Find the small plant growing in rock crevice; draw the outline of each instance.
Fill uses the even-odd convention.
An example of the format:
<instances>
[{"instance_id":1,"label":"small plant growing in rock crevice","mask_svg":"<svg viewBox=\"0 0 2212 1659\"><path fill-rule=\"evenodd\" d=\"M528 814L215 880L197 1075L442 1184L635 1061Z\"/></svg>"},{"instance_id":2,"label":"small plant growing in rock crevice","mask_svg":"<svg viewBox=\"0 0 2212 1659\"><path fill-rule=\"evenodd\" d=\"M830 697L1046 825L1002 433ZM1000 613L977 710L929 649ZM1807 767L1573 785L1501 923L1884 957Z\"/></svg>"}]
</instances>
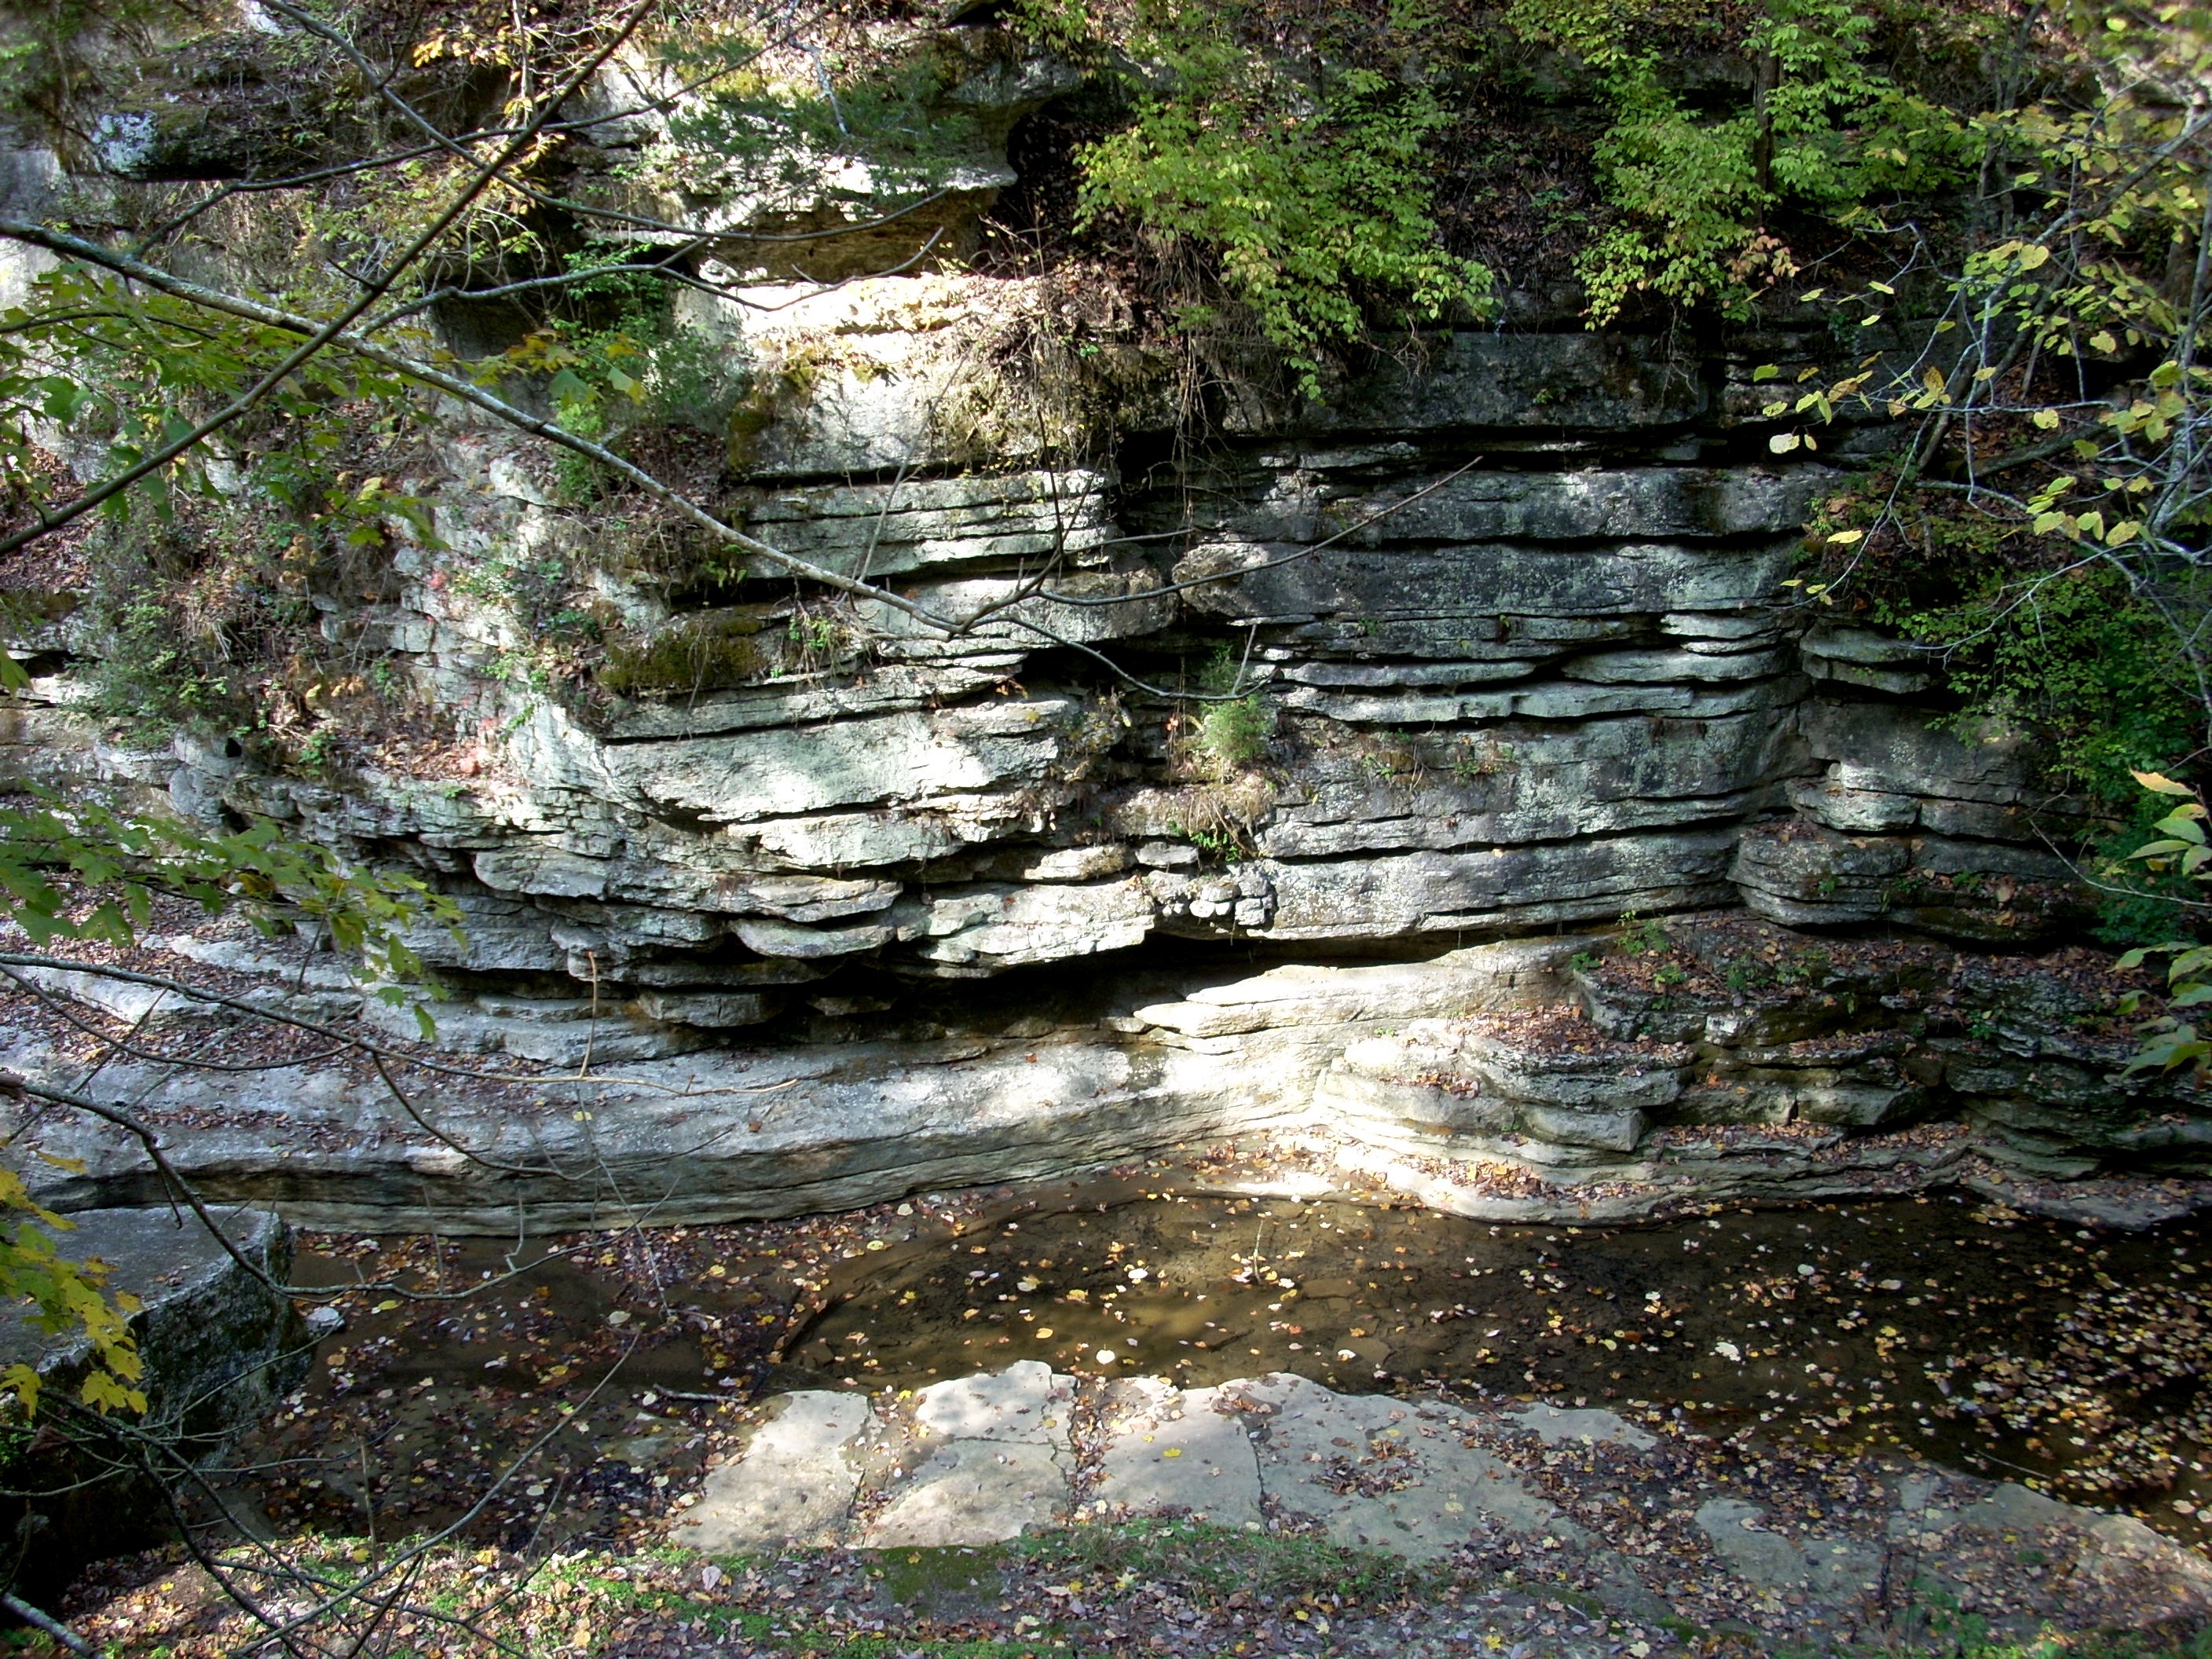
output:
<instances>
[{"instance_id":1,"label":"small plant growing in rock crevice","mask_svg":"<svg viewBox=\"0 0 2212 1659\"><path fill-rule=\"evenodd\" d=\"M1213 700L1200 703L1180 722L1187 734L1187 759L1213 777L1221 780L1249 769L1265 757L1276 730L1275 711L1258 692L1229 698L1246 684L1244 662L1226 645L1221 645L1198 676L1198 689Z\"/></svg>"},{"instance_id":2,"label":"small plant growing in rock crevice","mask_svg":"<svg viewBox=\"0 0 2212 1659\"><path fill-rule=\"evenodd\" d=\"M1232 702L1206 705L1196 720L1196 740L1200 748L1220 771L1227 772L1249 764L1263 757L1274 730L1273 714L1256 694Z\"/></svg>"}]
</instances>

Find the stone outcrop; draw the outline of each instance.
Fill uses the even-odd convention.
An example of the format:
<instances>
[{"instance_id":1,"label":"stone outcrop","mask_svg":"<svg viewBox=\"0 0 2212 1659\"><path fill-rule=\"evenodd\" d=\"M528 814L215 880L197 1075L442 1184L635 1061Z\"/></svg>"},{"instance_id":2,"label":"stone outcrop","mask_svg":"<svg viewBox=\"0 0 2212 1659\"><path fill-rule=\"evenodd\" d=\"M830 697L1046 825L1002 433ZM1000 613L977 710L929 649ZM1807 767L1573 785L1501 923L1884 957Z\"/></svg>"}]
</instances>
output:
<instances>
[{"instance_id":1,"label":"stone outcrop","mask_svg":"<svg viewBox=\"0 0 2212 1659\"><path fill-rule=\"evenodd\" d=\"M1881 1626L1894 1601L1939 1586L2001 1606L2022 1630L2141 1629L2202 1616L2212 1604L2212 1568L2137 1521L2062 1504L2021 1486L1975 1480L1870 1455L1826 1459L1826 1481L1859 1494L1849 1511L1808 1520L1729 1489L1684 1448L1609 1410L1341 1395L1286 1373L1184 1391L1156 1379L1076 1378L1033 1361L928 1385L909 1398L808 1390L769 1400L738 1457L717 1468L669 1524L669 1541L713 1557L799 1547L984 1547L1041 1530L1162 1514L1261 1532L1296 1530L1437 1567L1487 1558L1533 1584L1575 1583L1586 1604L1654 1626L1723 1609L1776 1635ZM1652 1544L1653 1528L1678 1527L1663 1550Z\"/></svg>"},{"instance_id":2,"label":"stone outcrop","mask_svg":"<svg viewBox=\"0 0 2212 1659\"><path fill-rule=\"evenodd\" d=\"M1734 909L1821 936L1884 929L2006 950L2063 939L2087 911L2063 849L2083 830L2013 737L1959 720L1915 648L1808 606L1791 581L1808 517L1893 432L1846 411L1816 457L1769 450L1759 365L1819 363L1833 348L1810 307L1711 339L1585 331L1571 313L1515 295L1507 329L1443 328L1352 366L1318 404L1224 364L1203 446L1183 443L1171 364L1065 276L982 276L935 257L971 245L1017 120L1076 83L978 15L908 39L931 118L961 142L922 213L866 221L878 161L830 143L755 173L684 154L681 123L633 106L672 71L627 53L584 96L570 155L579 199L704 215L714 229L672 320L696 372L653 434L702 503L818 574L886 583L897 601L849 595L559 465L538 441L448 408L429 422L404 488L429 520L388 519L374 580L310 594L324 641L376 664L455 744L410 765L283 771L219 736L136 750L88 714L77 670L94 645L66 593L14 609L33 691L0 715L0 777L110 785L204 823L264 819L428 881L459 918L416 930L446 1051L635 1076L509 1091L432 1080L421 1099L469 1160L362 1078L138 1079L197 1127L178 1153L211 1191L350 1224L434 1212L443 1224L580 1224L646 1190L684 1215L757 1214L1074 1166L1225 1130L1318 1120L1390 1158L1437 1155L1562 1186L1821 1182L1881 1168L1920 1181L1976 1151L2033 1176L2192 1171L2208 1139L2187 1101L2105 1080L2119 1055L2031 1007L1954 1034L1892 1021L1888 989L1841 981L1821 994L1856 1012L1807 1031L1722 989L1638 1018L1547 942L1468 954L1476 941L1553 940L1623 918ZM409 1037L414 1011L366 999L333 964L187 937L174 950L300 1012ZM231 170L191 83L100 180L115 203L145 179ZM152 1193L104 1129L75 1127L93 1174L37 1173L59 1202ZM73 200L68 164L24 141L4 180L19 205ZM460 300L433 319L463 356L499 331ZM136 1018L115 987L49 976L42 992ZM53 1064L50 1036L27 1017L8 1032L16 1064ZM1852 356L1911 345L1888 325L1856 331ZM1968 1126L1943 1145L1896 1138L1937 1120ZM806 234L805 268L756 238ZM1584 1030L1540 1011L1579 997ZM159 1022L216 1017L146 1002Z\"/></svg>"},{"instance_id":3,"label":"stone outcrop","mask_svg":"<svg viewBox=\"0 0 2212 1659\"><path fill-rule=\"evenodd\" d=\"M1727 359L1680 359L1660 342L1556 333L1456 337L1419 371L1239 442L1213 463L1202 499L1122 479L1109 461L1070 467L1004 435L956 453L937 430L1002 331L1047 301L1034 284L926 275L856 282L726 329L735 360L758 367L835 340L835 357L768 400L732 453L727 505L757 535L826 568L883 579L939 614L988 618L949 635L879 606L775 598L766 566L708 584L732 601L702 606L697 568L641 557L619 514L562 507L536 456L495 433L454 433L433 479L443 550L400 546L395 602L328 611L325 631L380 646L457 718L504 733L476 781L367 774L332 782L275 775L205 747L134 764L185 811L261 815L432 873L464 913L465 939L424 928L420 947L462 988L545 998L549 975L634 1030L627 1052L672 1051L825 995L897 1000L901 985L1072 961L1171 937L1322 952L1400 940L1407 948L1735 902L1795 927L1893 921L1954 938L2001 942L2063 929L2083 908L2039 833L2057 826L2015 741L1944 724L1889 645L1843 629L1802 630L1782 587L1824 468L1728 461L1733 418L1710 392ZM531 623L485 575L554 556L589 575L606 638L589 695L515 694ZM1212 653L1244 672L1256 740L1234 757L1206 748L1203 705L1133 691L1116 673L1183 684ZM486 1044L550 1059L546 1042L482 1004ZM21 745L51 746L65 714L18 714Z\"/></svg>"},{"instance_id":4,"label":"stone outcrop","mask_svg":"<svg viewBox=\"0 0 2212 1659\"><path fill-rule=\"evenodd\" d=\"M813 1042L665 1051L642 1021L523 998L477 1018L530 1034L571 1069L488 1079L397 1066L391 1079L317 1060L245 1073L208 1073L117 1058L101 1082L170 1135L170 1163L210 1197L273 1204L319 1227L509 1234L607 1225L643 1212L663 1224L799 1214L972 1184L1053 1176L1224 1137L1265 1135L1304 1153L1302 1193L1382 1191L1486 1220L1631 1219L1723 1199L1774 1201L1891 1194L1963 1182L2018 1206L2106 1225L2142 1226L2203 1205L2207 1120L2195 1090L2117 1075L2132 1046L2108 1021L2114 993L2088 951L2001 960L1923 942L1816 940L1735 912L1677 919L1631 954L1588 935L1472 946L1415 963L1103 976L1076 1001L1044 986L948 985L915 1022L884 1036L872 1011L823 1015ZM60 1207L159 1200L161 1188L132 1137L82 1117L24 1118L7 1127L46 1155L26 1172L44 1202ZM60 1066L69 1026L9 1032L0 1067L33 1076ZM2078 1204L2041 1182L2127 1176L2136 1185L2086 1188ZM196 1041L249 1016L202 1006ZM297 982L307 964L263 957L270 978ZM446 1054L484 1034L464 1022L444 1030ZM248 951L197 944L234 965Z\"/></svg>"},{"instance_id":5,"label":"stone outcrop","mask_svg":"<svg viewBox=\"0 0 2212 1659\"><path fill-rule=\"evenodd\" d=\"M226 1249L191 1212L165 1208L79 1210L56 1243L64 1256L108 1264L107 1288L137 1296L142 1305L127 1321L142 1360L148 1413L129 1426L171 1473L220 1453L230 1440L252 1428L307 1368L313 1343L289 1298L271 1287L285 1284L291 1264L291 1233L284 1222L267 1209L219 1208L212 1212L230 1244ZM108 1443L94 1420L67 1410L93 1360L86 1341L45 1333L14 1310L0 1325L0 1364L27 1363L40 1374L43 1402L35 1432L8 1468L9 1530L26 1512L39 1517L22 1534L29 1553L19 1582L59 1586L88 1559L146 1545L167 1531L170 1514L158 1488L133 1473L140 1459L133 1444Z\"/></svg>"}]
</instances>

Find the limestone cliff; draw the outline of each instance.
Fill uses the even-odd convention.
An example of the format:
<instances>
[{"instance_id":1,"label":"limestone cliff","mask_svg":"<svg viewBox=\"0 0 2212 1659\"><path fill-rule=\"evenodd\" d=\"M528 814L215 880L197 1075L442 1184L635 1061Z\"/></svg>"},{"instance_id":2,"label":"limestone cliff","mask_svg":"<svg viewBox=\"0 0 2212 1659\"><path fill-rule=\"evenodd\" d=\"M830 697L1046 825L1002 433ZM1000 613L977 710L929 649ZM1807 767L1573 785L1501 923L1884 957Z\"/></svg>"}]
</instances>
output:
<instances>
[{"instance_id":1,"label":"limestone cliff","mask_svg":"<svg viewBox=\"0 0 2212 1659\"><path fill-rule=\"evenodd\" d=\"M618 486L575 483L538 441L447 406L428 413L404 486L433 507L428 525L390 520L377 581L313 596L321 637L380 662L467 744L458 765L295 770L204 737L150 753L101 736L74 688L84 639L64 621L23 641L49 672L7 726L11 775L128 776L195 817L272 817L366 856L428 872L465 915L461 935L423 930L446 1043L571 1066L764 1048L868 1057L823 1103L817 1146L885 1067L929 1073L930 1113L955 1115L1012 1061L988 1046L940 1074L940 1039L1024 1037L1018 1005L1048 1006L1091 1094L1123 1103L1111 1127L1067 1133L1062 1164L1313 1108L1388 1147L1501 1160L1559 1181L1655 1180L1689 1127L1816 1125L1819 1146L1991 1108L2065 1117L2032 1079L1973 1076L1967 1049L1910 1076L1890 1063L1923 1039L1879 974L1845 963L1814 978L1838 1017L1784 1030L1717 969L1686 1023L1624 1017L1571 941L1469 979L1462 947L1610 927L1620 917L1746 910L1771 924L2011 949L2063 943L2087 914L2063 855L2079 830L2017 738L1960 721L1912 647L1824 617L1790 586L1808 514L1884 431L1842 426L1820 457L1771 454L1752 374L1899 343L1802 307L1707 337L1592 331L1546 296L1515 295L1501 322L1406 338L1313 404L1261 375L1190 406L1170 360L1116 337L1097 300L1061 277L973 274L949 259L1005 185L1006 131L1074 82L967 23L936 31L976 149L925 214L817 240L805 271L746 252L760 234L826 222L830 194L690 184L729 239L673 316L703 371L684 451L716 508L761 541L939 612L985 617L953 635L715 547ZM102 167L23 144L9 172L19 210L262 167L166 108ZM2054 1122L1977 1144L2045 1173L2192 1164L2193 1117L2156 1141ZM1486 1011L1579 997L1603 1042L1565 1068L1463 1025ZM694 1204L699 1213L881 1195L904 1178L878 1157L805 1188L759 1169ZM640 118L598 133L596 165L634 206L683 171L680 131ZM1284 1012L1254 969L1381 957L1383 994ZM2135 1121L2154 1105L2103 1085L2111 1043L2073 1057L2067 1087ZM560 616L585 617L590 643L549 679L542 649ZM436 313L456 351L498 330L483 307ZM1860 1046L1839 1060L1779 1051L1843 1026ZM982 1142L915 1180L1001 1170ZM2019 1044L2050 1046L2075 1013L2048 1011ZM1049 1110L1020 1167L1051 1167ZM1462 1024L1426 1036L1376 1035L1420 1018ZM1018 990L946 986L1018 971ZM862 1137L919 1132L869 1116Z\"/></svg>"}]
</instances>

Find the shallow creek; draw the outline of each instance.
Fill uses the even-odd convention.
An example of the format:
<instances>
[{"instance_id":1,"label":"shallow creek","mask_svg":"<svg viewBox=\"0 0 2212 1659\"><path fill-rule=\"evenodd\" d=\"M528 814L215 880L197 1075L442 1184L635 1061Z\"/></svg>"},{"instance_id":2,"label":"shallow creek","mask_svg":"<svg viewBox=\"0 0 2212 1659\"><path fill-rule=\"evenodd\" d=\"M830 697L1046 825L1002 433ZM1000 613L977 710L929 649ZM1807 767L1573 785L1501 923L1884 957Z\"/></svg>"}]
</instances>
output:
<instances>
[{"instance_id":1,"label":"shallow creek","mask_svg":"<svg viewBox=\"0 0 2212 1659\"><path fill-rule=\"evenodd\" d=\"M1726 1212L1644 1228L1495 1227L1412 1209L1167 1195L1116 1205L1042 1208L925 1254L849 1267L835 1285L847 1297L814 1323L786 1367L817 1385L913 1384L1029 1357L1076 1372L1159 1374L1194 1386L1281 1369L1354 1393L1436 1382L1468 1390L1678 1412L1720 1433L1743 1430L1850 1447L1886 1441L2000 1479L2030 1472L2087 1501L2154 1503L2191 1537L2203 1468L2203 1380L2212 1361L2197 1227L2142 1236L2093 1235L1948 1197L1808 1211Z\"/></svg>"},{"instance_id":2,"label":"shallow creek","mask_svg":"<svg viewBox=\"0 0 2212 1659\"><path fill-rule=\"evenodd\" d=\"M1433 1386L1680 1415L1706 1432L1808 1440L1838 1449L1893 1443L1996 1479L2033 1475L2063 1497L2142 1512L2179 1538L2203 1540L2212 1335L2200 1273L2206 1229L2191 1224L2144 1235L2090 1234L1953 1196L1766 1212L1729 1208L1650 1227L1493 1226L1421 1211L1339 1201L1229 1198L1099 1182L833 1219L840 1241L794 1275L791 1235L770 1224L649 1233L535 1267L476 1306L359 1302L352 1329L331 1341L270 1450L368 1446L273 1496L272 1516L335 1523L371 1482L392 1505L434 1522L509 1448L557 1428L548 1454L486 1512L510 1529L550 1503L604 1508L620 1531L666 1512L719 1438L714 1399L798 1388L905 1388L1030 1358L1079 1375L1161 1375L1193 1386L1284 1369L1352 1393ZM504 1248L444 1245L436 1272L464 1282L504 1263ZM302 1276L353 1277L337 1240L301 1260ZM775 1272L811 1286L811 1323L765 1289Z\"/></svg>"}]
</instances>

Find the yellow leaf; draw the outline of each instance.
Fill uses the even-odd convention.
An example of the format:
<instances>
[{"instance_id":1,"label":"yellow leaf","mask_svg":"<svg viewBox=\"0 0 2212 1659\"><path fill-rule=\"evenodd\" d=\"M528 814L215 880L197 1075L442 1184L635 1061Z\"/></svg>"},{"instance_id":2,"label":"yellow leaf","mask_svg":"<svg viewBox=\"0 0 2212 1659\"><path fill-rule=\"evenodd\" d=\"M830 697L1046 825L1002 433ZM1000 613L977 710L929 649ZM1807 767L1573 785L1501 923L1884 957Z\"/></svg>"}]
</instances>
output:
<instances>
[{"instance_id":1,"label":"yellow leaf","mask_svg":"<svg viewBox=\"0 0 2212 1659\"><path fill-rule=\"evenodd\" d=\"M1841 531L1832 533L1827 538L1829 543L1836 544L1850 544L1863 540L1865 533L1863 530L1854 528Z\"/></svg>"},{"instance_id":2,"label":"yellow leaf","mask_svg":"<svg viewBox=\"0 0 2212 1659\"><path fill-rule=\"evenodd\" d=\"M2034 270L2048 262L2051 253L2048 248L2040 245L2029 245L2022 249L2019 257L2020 268L2023 270Z\"/></svg>"},{"instance_id":3,"label":"yellow leaf","mask_svg":"<svg viewBox=\"0 0 2212 1659\"><path fill-rule=\"evenodd\" d=\"M1778 433L1769 438L1769 447L1771 452L1778 454L1790 453L1798 447L1802 441L1800 435L1795 433Z\"/></svg>"},{"instance_id":4,"label":"yellow leaf","mask_svg":"<svg viewBox=\"0 0 2212 1659\"><path fill-rule=\"evenodd\" d=\"M2089 344L2096 350L2106 353L2113 353L2118 349L2118 343L2114 336L2108 331L2100 331L2090 337Z\"/></svg>"},{"instance_id":5,"label":"yellow leaf","mask_svg":"<svg viewBox=\"0 0 2212 1659\"><path fill-rule=\"evenodd\" d=\"M35 1154L40 1160L51 1165L75 1174L83 1175L88 1167L85 1159L59 1156L40 1150Z\"/></svg>"},{"instance_id":6,"label":"yellow leaf","mask_svg":"<svg viewBox=\"0 0 2212 1659\"><path fill-rule=\"evenodd\" d=\"M2039 428L2048 431L2057 429L2061 424L2061 416L2056 410L2045 409L2037 410L2032 417L2033 423Z\"/></svg>"},{"instance_id":7,"label":"yellow leaf","mask_svg":"<svg viewBox=\"0 0 2212 1659\"><path fill-rule=\"evenodd\" d=\"M13 1393L21 1404L27 1416L35 1414L38 1402L40 1380L36 1371L27 1365L20 1363L9 1365L0 1375L0 1390Z\"/></svg>"},{"instance_id":8,"label":"yellow leaf","mask_svg":"<svg viewBox=\"0 0 2212 1659\"><path fill-rule=\"evenodd\" d=\"M2194 793L2190 787L2159 773L2131 770L2130 775L2137 783L2145 788L2163 795L2189 798Z\"/></svg>"}]
</instances>

